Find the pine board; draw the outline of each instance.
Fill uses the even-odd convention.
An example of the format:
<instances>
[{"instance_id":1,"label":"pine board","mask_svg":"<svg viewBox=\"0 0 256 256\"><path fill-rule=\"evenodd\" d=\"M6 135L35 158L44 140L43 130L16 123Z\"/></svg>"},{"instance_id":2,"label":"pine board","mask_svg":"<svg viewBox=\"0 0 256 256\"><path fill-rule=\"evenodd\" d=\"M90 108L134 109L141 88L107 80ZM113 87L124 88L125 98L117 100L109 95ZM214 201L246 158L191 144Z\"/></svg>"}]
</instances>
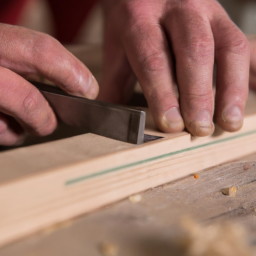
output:
<instances>
[{"instance_id":1,"label":"pine board","mask_svg":"<svg viewBox=\"0 0 256 256\"><path fill-rule=\"evenodd\" d=\"M247 106L244 127L237 133L227 133L217 129L213 136L202 138L194 138L189 134L185 132L174 134L163 134L156 130L152 121L152 117L148 114L146 134L162 136L162 139L150 142L137 146L91 134L87 134L58 141L8 151L0 153L1 170L0 175L0 244L2 245L53 224L64 221L84 213L89 212L138 192L172 181L177 180L204 169L238 158L256 151L256 96L251 93Z\"/></svg>"},{"instance_id":2,"label":"pine board","mask_svg":"<svg viewBox=\"0 0 256 256\"><path fill-rule=\"evenodd\" d=\"M188 215L200 222L210 224L217 220L230 220L246 227L252 244L256 246L256 229L255 214L256 200L255 196L256 190L255 174L256 170L256 153L245 158L208 169L198 173L199 178L195 179L192 175L176 181L140 193L142 200L134 205L128 198L122 200L91 214L84 215L79 218L56 224L14 243L0 248L0 256L7 256L27 255L46 256L50 255L59 256L82 256L86 255L95 256L102 256L99 247L104 242L109 242L116 245L119 249L118 255L127 256L154 256L181 255L175 251L180 244L174 243L177 236L177 231L174 224L179 223L180 216ZM222 189L231 186L237 186L237 197L226 196L221 193Z\"/></svg>"}]
</instances>

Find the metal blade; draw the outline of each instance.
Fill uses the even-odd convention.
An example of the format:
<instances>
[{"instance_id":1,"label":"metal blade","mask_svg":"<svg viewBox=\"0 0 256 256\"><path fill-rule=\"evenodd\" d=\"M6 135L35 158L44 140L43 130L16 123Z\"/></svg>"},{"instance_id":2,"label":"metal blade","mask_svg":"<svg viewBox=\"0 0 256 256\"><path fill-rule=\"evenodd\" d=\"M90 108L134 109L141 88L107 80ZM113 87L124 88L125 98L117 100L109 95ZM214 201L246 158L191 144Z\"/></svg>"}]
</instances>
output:
<instances>
[{"instance_id":1,"label":"metal blade","mask_svg":"<svg viewBox=\"0 0 256 256\"><path fill-rule=\"evenodd\" d=\"M141 144L144 140L144 134L146 113L143 111L129 108L117 105L94 100L87 99L69 95L59 88L54 86L47 85L42 83L29 81L38 88L50 104L61 121L68 125L83 128L85 132L88 132L108 137L114 139L135 144Z\"/></svg>"}]
</instances>

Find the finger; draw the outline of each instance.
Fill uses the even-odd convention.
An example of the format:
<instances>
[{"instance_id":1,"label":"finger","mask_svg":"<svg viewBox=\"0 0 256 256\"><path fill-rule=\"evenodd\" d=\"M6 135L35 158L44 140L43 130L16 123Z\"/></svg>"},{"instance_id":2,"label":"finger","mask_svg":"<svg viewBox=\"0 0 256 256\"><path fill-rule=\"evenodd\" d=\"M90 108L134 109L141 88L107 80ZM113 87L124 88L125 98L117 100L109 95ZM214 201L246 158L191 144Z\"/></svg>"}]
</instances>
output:
<instances>
[{"instance_id":1,"label":"finger","mask_svg":"<svg viewBox=\"0 0 256 256\"><path fill-rule=\"evenodd\" d=\"M26 131L33 135L37 135L42 136L47 135L53 132L57 125L57 121L52 109L51 108L48 103L39 91L27 81L15 73L7 69L0 67L0 112L13 117Z\"/></svg>"},{"instance_id":2,"label":"finger","mask_svg":"<svg viewBox=\"0 0 256 256\"><path fill-rule=\"evenodd\" d=\"M0 114L0 145L5 146L11 146L18 145L22 144L25 138L25 134L23 129L20 126L14 119L12 120L7 116L1 113Z\"/></svg>"},{"instance_id":3,"label":"finger","mask_svg":"<svg viewBox=\"0 0 256 256\"><path fill-rule=\"evenodd\" d=\"M211 28L209 22L196 10L192 8L183 6L182 8L178 7L172 10L165 24L167 32L170 38L174 53L176 64L177 83L179 88L180 104L181 111L186 127L190 133L196 136L206 136L211 134L215 128L212 121L214 102L214 98L212 88L214 57L214 43Z\"/></svg>"},{"instance_id":4,"label":"finger","mask_svg":"<svg viewBox=\"0 0 256 256\"><path fill-rule=\"evenodd\" d=\"M256 87L256 41L255 37L249 40L250 46L250 73L249 82L250 88L254 89L255 91Z\"/></svg>"},{"instance_id":5,"label":"finger","mask_svg":"<svg viewBox=\"0 0 256 256\"><path fill-rule=\"evenodd\" d=\"M175 94L174 85L173 70L168 43L164 33L160 25L149 19L145 20L138 21L133 24L127 24L129 25L123 37L123 43L126 54L134 72L136 75L146 98L150 109L158 128L165 132L176 132L184 130L184 124L180 113L178 100Z\"/></svg>"},{"instance_id":6,"label":"finger","mask_svg":"<svg viewBox=\"0 0 256 256\"><path fill-rule=\"evenodd\" d=\"M84 96L91 99L95 98L98 93L98 86L97 82L89 70L77 59L69 52L56 40L48 35L23 28L4 24L0 24L0 29L1 45L0 52L1 58L0 65L20 74L25 75L31 73L37 73L45 77L58 85L68 93L79 96Z\"/></svg>"},{"instance_id":7,"label":"finger","mask_svg":"<svg viewBox=\"0 0 256 256\"><path fill-rule=\"evenodd\" d=\"M217 19L213 19L212 23L212 27L215 40L216 48L217 77L216 82L216 98L215 119L221 128L227 131L233 132L241 128L243 123L244 109L248 94L250 51L248 42L246 38L242 33L230 20L224 12Z\"/></svg>"},{"instance_id":8,"label":"finger","mask_svg":"<svg viewBox=\"0 0 256 256\"><path fill-rule=\"evenodd\" d=\"M107 26L105 34L104 51L103 76L100 85L100 92L98 96L98 100L101 100L114 103L121 104L127 103L132 95L136 79L134 74L127 59L124 51L120 42L116 40L114 35L111 33L112 29Z\"/></svg>"}]
</instances>

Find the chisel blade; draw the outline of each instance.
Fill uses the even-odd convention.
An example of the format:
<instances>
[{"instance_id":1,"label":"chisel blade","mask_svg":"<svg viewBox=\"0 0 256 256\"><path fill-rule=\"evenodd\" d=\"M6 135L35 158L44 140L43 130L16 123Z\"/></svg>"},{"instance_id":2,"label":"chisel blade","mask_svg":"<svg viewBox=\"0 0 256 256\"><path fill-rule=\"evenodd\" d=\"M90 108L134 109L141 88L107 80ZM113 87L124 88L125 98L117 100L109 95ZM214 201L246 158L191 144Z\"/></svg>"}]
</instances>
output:
<instances>
[{"instance_id":1,"label":"chisel blade","mask_svg":"<svg viewBox=\"0 0 256 256\"><path fill-rule=\"evenodd\" d=\"M146 113L143 111L108 103L69 95L59 88L54 86L32 81L30 81L34 86L38 88L54 110L59 119L64 123L68 125L78 127L84 129L85 133L92 133L118 140L135 144L140 144L144 142L144 134Z\"/></svg>"}]
</instances>

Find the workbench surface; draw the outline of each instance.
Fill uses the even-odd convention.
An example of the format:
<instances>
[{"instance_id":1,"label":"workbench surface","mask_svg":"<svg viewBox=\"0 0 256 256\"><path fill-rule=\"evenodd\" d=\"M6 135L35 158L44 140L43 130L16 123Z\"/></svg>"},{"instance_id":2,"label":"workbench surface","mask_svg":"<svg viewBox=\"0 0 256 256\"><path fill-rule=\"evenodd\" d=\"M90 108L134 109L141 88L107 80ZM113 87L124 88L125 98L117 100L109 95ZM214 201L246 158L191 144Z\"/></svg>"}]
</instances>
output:
<instances>
[{"instance_id":1,"label":"workbench surface","mask_svg":"<svg viewBox=\"0 0 256 256\"><path fill-rule=\"evenodd\" d=\"M236 161L211 168L199 173L196 178L192 175L183 179L151 189L141 193L141 201L135 203L130 199L123 200L95 212L84 215L74 220L58 224L0 249L0 256L24 255L29 256L35 255L40 256L82 256L86 255L95 256L102 255L100 251L100 244L107 242L114 243L119 249L119 255L147 256L154 255L161 256L170 255L171 247L170 238L174 231L172 227L178 216L189 215L201 222L206 223L215 220L231 219L246 226L252 238L251 244L256 244L256 181L256 153ZM231 186L237 186L237 196L233 197L222 195L221 189Z\"/></svg>"}]
</instances>

